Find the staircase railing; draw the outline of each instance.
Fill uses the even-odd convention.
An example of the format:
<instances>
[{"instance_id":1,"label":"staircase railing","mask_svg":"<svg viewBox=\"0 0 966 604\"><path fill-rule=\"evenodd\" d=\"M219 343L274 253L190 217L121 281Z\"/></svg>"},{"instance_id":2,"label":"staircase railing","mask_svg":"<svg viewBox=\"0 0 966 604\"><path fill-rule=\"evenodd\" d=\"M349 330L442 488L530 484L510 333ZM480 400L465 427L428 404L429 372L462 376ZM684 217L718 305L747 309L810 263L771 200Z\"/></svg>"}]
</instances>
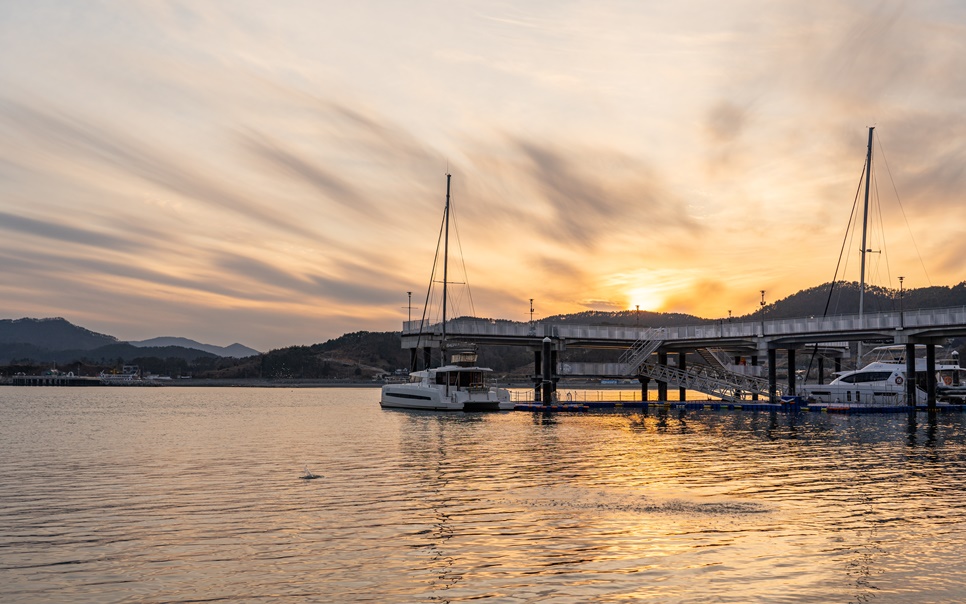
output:
<instances>
[{"instance_id":1,"label":"staircase railing","mask_svg":"<svg viewBox=\"0 0 966 604\"><path fill-rule=\"evenodd\" d=\"M675 386L697 391L733 402L744 400L745 395L754 394L767 399L770 395L768 380L751 376L716 370L708 366L691 366L684 370L647 361L640 366L640 375ZM776 396L783 396L784 390L780 385L776 385Z\"/></svg>"},{"instance_id":2,"label":"staircase railing","mask_svg":"<svg viewBox=\"0 0 966 604\"><path fill-rule=\"evenodd\" d=\"M638 373L638 369L647 359L652 354L659 348L663 340L664 328L649 328L642 334L640 338L625 351L619 359L619 363L625 367L625 373L628 375L634 375Z\"/></svg>"}]
</instances>

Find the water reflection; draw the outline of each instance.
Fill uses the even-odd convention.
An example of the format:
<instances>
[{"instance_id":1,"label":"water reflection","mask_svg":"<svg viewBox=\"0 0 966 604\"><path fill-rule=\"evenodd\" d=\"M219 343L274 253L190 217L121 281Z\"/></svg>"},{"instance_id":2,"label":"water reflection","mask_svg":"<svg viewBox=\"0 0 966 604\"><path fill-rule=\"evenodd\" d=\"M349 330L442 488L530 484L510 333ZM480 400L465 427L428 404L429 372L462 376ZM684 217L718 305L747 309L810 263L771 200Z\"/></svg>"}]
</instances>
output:
<instances>
[{"instance_id":1,"label":"water reflection","mask_svg":"<svg viewBox=\"0 0 966 604\"><path fill-rule=\"evenodd\" d=\"M169 391L134 393L105 389L86 399L70 392L38 393L44 401L23 401L0 389L0 407L11 422L0 423L0 522L5 532L0 600L71 601L267 600L288 597L321 601L466 602L473 600L563 602L622 601L955 601L966 578L963 493L966 488L966 427L962 416L942 413L880 416L698 411L670 409L561 414L451 414L379 409L374 394L364 391ZM304 462L324 477L310 482L295 479Z\"/></svg>"}]
</instances>

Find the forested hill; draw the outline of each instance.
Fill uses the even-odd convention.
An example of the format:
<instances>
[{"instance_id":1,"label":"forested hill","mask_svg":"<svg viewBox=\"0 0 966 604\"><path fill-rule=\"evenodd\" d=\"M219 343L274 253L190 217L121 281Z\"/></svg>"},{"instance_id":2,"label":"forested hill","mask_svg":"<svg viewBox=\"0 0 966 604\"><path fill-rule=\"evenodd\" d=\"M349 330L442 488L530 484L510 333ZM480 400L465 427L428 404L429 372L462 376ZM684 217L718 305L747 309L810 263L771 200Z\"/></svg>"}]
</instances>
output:
<instances>
[{"instance_id":1,"label":"forested hill","mask_svg":"<svg viewBox=\"0 0 966 604\"><path fill-rule=\"evenodd\" d=\"M845 283L825 284L798 292L773 304L765 305L764 316L769 319L821 316L825 314L834 315L857 314L859 310L860 288L857 282ZM935 286L912 289L906 289L901 292L901 306L906 311L923 309L966 306L966 281L954 286ZM868 313L898 311L900 307L900 290L872 286L867 286L864 298L864 312Z\"/></svg>"},{"instance_id":2,"label":"forested hill","mask_svg":"<svg viewBox=\"0 0 966 604\"><path fill-rule=\"evenodd\" d=\"M55 362L73 370L68 363L84 360L91 365L90 370L131 362L141 365L144 370L159 373L191 374L196 377L284 379L365 380L390 372L409 369L410 351L401 349L400 332L352 332L319 344L287 347L243 359L214 358L209 354L182 348L139 349L108 336L91 332L60 319L23 319L15 321L0 321L0 349L6 350L6 359L17 359L20 364ZM804 290L760 308L751 303L748 313L734 312L733 320L792 318L824 315L827 306L829 315L857 314L859 302L859 288L857 283L838 283L833 287L827 284ZM655 327L706 323L720 320L725 317L703 318L685 314L629 310L616 312L589 311L574 314L537 318L540 323ZM902 291L901 303L905 310L966 306L966 286L965 282L951 287L937 286ZM480 363L500 373L526 373L532 370L533 356L525 347L481 347ZM868 313L898 310L900 304L899 291L870 286L865 294L864 309ZM34 344L15 344L18 330L37 327L50 348L59 348L63 340L71 342L72 349L53 353ZM569 351L587 361L596 360L593 352ZM490 322L506 320L480 318L475 320Z\"/></svg>"}]
</instances>

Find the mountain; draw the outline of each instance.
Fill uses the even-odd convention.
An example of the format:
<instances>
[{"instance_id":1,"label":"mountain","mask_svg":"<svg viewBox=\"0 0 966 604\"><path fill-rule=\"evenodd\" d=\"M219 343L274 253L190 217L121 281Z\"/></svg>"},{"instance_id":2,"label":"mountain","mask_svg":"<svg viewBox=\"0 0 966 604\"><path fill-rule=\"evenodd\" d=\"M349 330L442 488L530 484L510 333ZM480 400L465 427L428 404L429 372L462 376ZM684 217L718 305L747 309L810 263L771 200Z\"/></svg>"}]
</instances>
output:
<instances>
[{"instance_id":1,"label":"mountain","mask_svg":"<svg viewBox=\"0 0 966 604\"><path fill-rule=\"evenodd\" d=\"M238 343L225 347L200 343L196 341L181 337L157 337L146 340L138 341L131 341L127 343L136 347L168 347L173 346L203 351L221 357L245 358L262 354L258 351Z\"/></svg>"},{"instance_id":2,"label":"mountain","mask_svg":"<svg viewBox=\"0 0 966 604\"><path fill-rule=\"evenodd\" d=\"M60 317L39 319L28 318L0 320L0 344L11 344L28 345L39 349L56 350L88 350L119 343L116 337L97 333L75 325Z\"/></svg>"},{"instance_id":3,"label":"mountain","mask_svg":"<svg viewBox=\"0 0 966 604\"><path fill-rule=\"evenodd\" d=\"M185 338L156 338L139 342L128 343L72 325L63 319L36 319L0 320L0 364L10 363L12 359L65 363L84 361L93 365L112 366L122 360L136 363L156 373L172 375L190 373L197 377L225 378L256 377L267 379L295 378L316 379L364 379L379 373L409 367L410 351L401 349L400 332L354 332L316 345L282 348L262 354L238 344L226 347L205 345ZM752 304L747 314L734 313L734 321L801 317L829 315L854 314L858 311L859 284L841 282L808 288L762 307ZM965 282L951 287L932 286L901 291L872 286L865 291L864 310L869 313L898 310L900 306L907 312L932 308L966 306L966 286ZM682 314L627 310L615 312L594 311L540 318L539 323L592 325L617 325L651 327L702 324L721 321L725 317L703 318ZM533 355L523 347L505 346L483 346L480 350L481 363L499 372L528 374L532 369ZM567 350L567 358L575 361L612 362L613 350ZM950 344L960 349L965 342L960 337ZM486 322L512 322L502 319L477 319Z\"/></svg>"},{"instance_id":4,"label":"mountain","mask_svg":"<svg viewBox=\"0 0 966 604\"><path fill-rule=\"evenodd\" d=\"M111 336L94 332L75 325L60 317L39 319L29 318L0 320L0 364L23 363L71 363L81 361L99 365L116 364L118 360L151 359L176 359L189 363L208 357L217 358L222 355L198 348L198 344L190 340L183 340L196 345L191 347L158 342L153 346L136 347ZM259 353L239 344L220 349L221 354L250 355Z\"/></svg>"}]
</instances>

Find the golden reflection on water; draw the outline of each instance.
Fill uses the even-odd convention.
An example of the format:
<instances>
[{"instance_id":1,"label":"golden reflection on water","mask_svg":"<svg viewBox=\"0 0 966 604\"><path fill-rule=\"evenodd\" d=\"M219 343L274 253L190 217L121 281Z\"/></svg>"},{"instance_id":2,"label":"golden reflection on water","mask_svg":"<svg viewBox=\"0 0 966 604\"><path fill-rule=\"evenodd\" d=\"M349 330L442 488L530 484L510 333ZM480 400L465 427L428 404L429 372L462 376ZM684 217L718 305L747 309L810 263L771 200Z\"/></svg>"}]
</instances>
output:
<instances>
[{"instance_id":1,"label":"golden reflection on water","mask_svg":"<svg viewBox=\"0 0 966 604\"><path fill-rule=\"evenodd\" d=\"M0 526L4 526L1 601L179 601L191 599L432 602L486 599L513 602L659 601L663 602L836 601L953 601L966 580L963 489L966 485L966 434L962 415L854 416L669 410L566 414L443 414L380 410L374 390L97 389L96 393L0 391L5 424L0 427ZM299 480L306 465L322 479Z\"/></svg>"}]
</instances>

